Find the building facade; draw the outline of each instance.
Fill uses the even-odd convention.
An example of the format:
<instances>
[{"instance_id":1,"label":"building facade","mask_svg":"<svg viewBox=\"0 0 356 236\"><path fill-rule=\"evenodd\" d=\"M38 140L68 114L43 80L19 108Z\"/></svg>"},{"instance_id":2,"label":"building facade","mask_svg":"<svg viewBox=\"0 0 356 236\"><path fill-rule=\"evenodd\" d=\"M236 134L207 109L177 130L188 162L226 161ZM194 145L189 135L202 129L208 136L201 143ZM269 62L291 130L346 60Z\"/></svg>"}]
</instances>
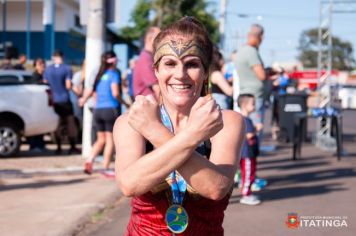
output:
<instances>
[{"instance_id":1,"label":"building facade","mask_svg":"<svg viewBox=\"0 0 356 236\"><path fill-rule=\"evenodd\" d=\"M42 57L49 59L53 48L62 50L67 60L71 63L79 63L84 58L85 50L85 27L80 26L79 9L79 1L71 0L52 1L40 0L31 0L29 5L26 0L6 0L0 2L0 12L2 16L0 19L0 42L4 51L4 45L8 48L10 53L15 57L20 53L28 54L27 56L31 59ZM52 4L53 10L52 22L48 21L48 12L45 7L51 7ZM27 7L29 7L30 14L28 15Z\"/></svg>"}]
</instances>

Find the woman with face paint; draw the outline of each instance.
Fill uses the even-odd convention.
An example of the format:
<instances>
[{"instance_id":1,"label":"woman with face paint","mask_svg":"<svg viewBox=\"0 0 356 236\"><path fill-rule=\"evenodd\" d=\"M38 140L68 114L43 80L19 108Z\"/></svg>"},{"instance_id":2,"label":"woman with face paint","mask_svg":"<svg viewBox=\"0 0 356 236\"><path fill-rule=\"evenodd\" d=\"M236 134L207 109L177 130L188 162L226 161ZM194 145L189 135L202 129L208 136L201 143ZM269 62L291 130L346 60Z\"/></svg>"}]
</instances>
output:
<instances>
[{"instance_id":1,"label":"woman with face paint","mask_svg":"<svg viewBox=\"0 0 356 236\"><path fill-rule=\"evenodd\" d=\"M191 17L184 17L161 31L155 39L153 56L155 73L158 80L161 94L158 102L151 96L137 96L129 112L121 116L116 122L114 128L114 139L116 150L116 178L123 195L132 197L132 212L126 235L224 235L222 226L224 215L232 189L234 175L237 168L244 131L243 119L239 114L232 111L222 111L207 91L210 63L212 55L212 44L205 29L200 22Z\"/></svg>"}]
</instances>

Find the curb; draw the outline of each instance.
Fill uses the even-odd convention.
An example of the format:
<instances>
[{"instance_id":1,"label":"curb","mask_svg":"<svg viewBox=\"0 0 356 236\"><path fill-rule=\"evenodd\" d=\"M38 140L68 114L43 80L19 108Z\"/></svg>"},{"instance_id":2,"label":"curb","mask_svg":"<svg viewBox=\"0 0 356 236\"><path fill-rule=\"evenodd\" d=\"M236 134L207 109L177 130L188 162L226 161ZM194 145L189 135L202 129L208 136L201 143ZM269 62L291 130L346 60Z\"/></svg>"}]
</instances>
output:
<instances>
[{"instance_id":1,"label":"curb","mask_svg":"<svg viewBox=\"0 0 356 236\"><path fill-rule=\"evenodd\" d=\"M30 169L18 169L4 170L0 170L0 178L6 179L9 178L29 178L39 176L51 176L60 175L79 174L83 174L83 167L81 166L70 166L72 167L58 168L52 168ZM92 173L96 173L104 170L104 168L95 168L94 172Z\"/></svg>"},{"instance_id":2,"label":"curb","mask_svg":"<svg viewBox=\"0 0 356 236\"><path fill-rule=\"evenodd\" d=\"M77 235L81 233L83 229L85 229L86 225L91 223L93 215L101 211L103 211L108 207L115 204L116 201L122 197L122 196L121 192L117 189L117 190L110 193L103 199L102 199L100 205L99 203L97 207L87 210L89 211L83 213L83 217L82 215L76 222L75 221L71 227L68 227L62 235L65 236L71 235L73 236Z\"/></svg>"}]
</instances>

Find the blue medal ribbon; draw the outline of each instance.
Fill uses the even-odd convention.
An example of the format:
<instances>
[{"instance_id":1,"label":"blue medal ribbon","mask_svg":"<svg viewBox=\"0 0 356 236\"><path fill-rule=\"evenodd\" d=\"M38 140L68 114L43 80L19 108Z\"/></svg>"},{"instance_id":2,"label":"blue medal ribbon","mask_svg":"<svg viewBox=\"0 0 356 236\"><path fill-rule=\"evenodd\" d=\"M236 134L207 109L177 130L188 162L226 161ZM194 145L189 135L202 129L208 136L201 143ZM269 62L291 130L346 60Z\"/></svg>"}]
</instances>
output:
<instances>
[{"instance_id":1,"label":"blue medal ribbon","mask_svg":"<svg viewBox=\"0 0 356 236\"><path fill-rule=\"evenodd\" d=\"M173 204L175 204L182 205L184 197L187 187L186 181L184 180L182 176L178 176L178 179L177 176L176 171L173 171L170 175L172 182L171 187L173 200ZM160 113L162 122L165 126L167 128L171 131L170 132L174 133L173 126L168 114L166 110L163 105L160 108Z\"/></svg>"}]
</instances>

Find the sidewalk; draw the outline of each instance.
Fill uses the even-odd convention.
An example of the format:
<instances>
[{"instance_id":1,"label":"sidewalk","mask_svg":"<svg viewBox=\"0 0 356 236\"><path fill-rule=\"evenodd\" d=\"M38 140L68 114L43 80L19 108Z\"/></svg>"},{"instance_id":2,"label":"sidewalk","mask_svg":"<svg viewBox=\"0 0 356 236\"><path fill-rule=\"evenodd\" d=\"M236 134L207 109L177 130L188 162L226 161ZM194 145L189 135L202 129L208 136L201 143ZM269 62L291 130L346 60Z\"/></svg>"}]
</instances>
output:
<instances>
[{"instance_id":1,"label":"sidewalk","mask_svg":"<svg viewBox=\"0 0 356 236\"><path fill-rule=\"evenodd\" d=\"M80 155L62 156L53 156L51 152L46 153L42 156L29 156L27 152L21 152L21 157L0 159L0 203L0 235L14 235L18 236L25 235L27 236L32 235L36 236L47 235L72 235L74 232L79 231L81 226L85 223L92 220L92 217L100 215L100 211L114 203L121 195L114 180L104 178L96 172L91 177L82 173L84 160ZM100 163L95 163L95 170L101 169Z\"/></svg>"},{"instance_id":2,"label":"sidewalk","mask_svg":"<svg viewBox=\"0 0 356 236\"><path fill-rule=\"evenodd\" d=\"M82 173L83 169L84 159L81 155L65 155L66 151L65 149L62 155L54 155L54 145L47 145L47 150L42 153L32 153L28 151L28 146L24 144L21 148L20 154L16 157L8 158L4 158L0 159L0 178L27 178L35 176L55 175L68 174L78 174ZM102 170L102 167L100 163L101 158L99 156L94 164L96 172Z\"/></svg>"}]
</instances>

